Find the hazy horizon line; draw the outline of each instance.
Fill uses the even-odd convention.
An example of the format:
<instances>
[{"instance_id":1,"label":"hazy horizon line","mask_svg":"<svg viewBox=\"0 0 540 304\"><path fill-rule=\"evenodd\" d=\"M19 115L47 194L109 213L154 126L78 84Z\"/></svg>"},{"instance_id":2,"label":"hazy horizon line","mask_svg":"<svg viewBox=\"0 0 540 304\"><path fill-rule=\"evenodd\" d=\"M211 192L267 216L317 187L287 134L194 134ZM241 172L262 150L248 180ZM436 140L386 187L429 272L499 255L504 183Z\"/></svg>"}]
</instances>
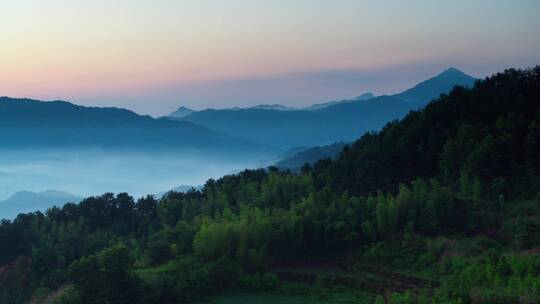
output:
<instances>
[{"instance_id":1,"label":"hazy horizon line","mask_svg":"<svg viewBox=\"0 0 540 304\"><path fill-rule=\"evenodd\" d=\"M63 98L53 98L38 94L31 94L24 96L3 95L2 97L17 99L29 99L47 102L62 101L85 107L116 108L129 110L139 115L147 115L155 118L167 115L183 106L190 109L198 111L210 109L249 108L261 105L280 105L301 110L312 105L326 102L353 99L362 94L369 92L377 96L397 94L450 68L455 68L472 77L481 79L509 68L529 68L535 65L521 64L516 66L464 68L467 64L425 62L421 63L393 65L371 68L327 69L301 71L261 75L250 77L221 78L212 80L168 82L156 87L151 87L137 96L128 96L120 95L109 97L102 95L67 96ZM288 94L279 95L268 94L274 89L286 86ZM260 94L258 99L250 97L266 87L266 93ZM208 102L201 102L206 94ZM148 107L148 103L154 103L155 107ZM223 98L219 98L219 94L225 92Z\"/></svg>"}]
</instances>

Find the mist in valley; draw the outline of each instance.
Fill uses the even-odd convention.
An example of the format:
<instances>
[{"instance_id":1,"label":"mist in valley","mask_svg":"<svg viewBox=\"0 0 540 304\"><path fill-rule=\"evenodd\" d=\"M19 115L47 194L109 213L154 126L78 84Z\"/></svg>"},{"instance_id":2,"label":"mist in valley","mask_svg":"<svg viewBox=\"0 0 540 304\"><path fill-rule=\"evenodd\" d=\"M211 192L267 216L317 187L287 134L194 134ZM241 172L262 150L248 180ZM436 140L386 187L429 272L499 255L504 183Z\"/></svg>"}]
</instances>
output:
<instances>
[{"instance_id":1,"label":"mist in valley","mask_svg":"<svg viewBox=\"0 0 540 304\"><path fill-rule=\"evenodd\" d=\"M164 192L180 186L197 186L202 185L210 178L217 178L247 168L253 168L266 165L264 160L254 157L253 159L210 156L192 151L143 152L81 149L81 150L0 151L0 201L5 200L15 193L21 191L27 191L38 192L50 189L64 191L79 196L84 197L102 194L106 192L126 192L135 197Z\"/></svg>"}]
</instances>

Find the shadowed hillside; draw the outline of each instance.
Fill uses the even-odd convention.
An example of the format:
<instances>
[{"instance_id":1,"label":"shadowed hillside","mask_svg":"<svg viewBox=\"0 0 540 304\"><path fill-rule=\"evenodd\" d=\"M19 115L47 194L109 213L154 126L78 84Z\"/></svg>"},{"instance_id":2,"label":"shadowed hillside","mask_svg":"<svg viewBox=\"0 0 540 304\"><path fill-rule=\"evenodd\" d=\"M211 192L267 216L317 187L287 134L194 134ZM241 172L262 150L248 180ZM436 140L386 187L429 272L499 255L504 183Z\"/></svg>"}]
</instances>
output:
<instances>
[{"instance_id":1,"label":"shadowed hillside","mask_svg":"<svg viewBox=\"0 0 540 304\"><path fill-rule=\"evenodd\" d=\"M170 150L198 151L206 153L215 153L232 152L240 154L258 154L268 151L260 145L252 141L232 137L189 122L183 122L168 120L157 120L147 116L138 115L128 110L116 108L98 108L78 106L67 102L59 101L45 102L26 99L14 99L3 97L0 100L0 128L5 131L0 133L0 139L3 149L31 149L50 148L54 149L88 147L111 148L121 149L125 148L145 150L165 149Z\"/></svg>"},{"instance_id":2,"label":"shadowed hillside","mask_svg":"<svg viewBox=\"0 0 540 304\"><path fill-rule=\"evenodd\" d=\"M339 104L316 111L282 111L257 109L215 110L211 109L193 113L181 120L206 126L211 129L260 142L281 149L288 149L295 146L309 146L333 143L337 141L351 141L366 132L377 130L389 121L403 116L409 111L410 107L400 100L387 96L381 96L370 100Z\"/></svg>"},{"instance_id":3,"label":"shadowed hillside","mask_svg":"<svg viewBox=\"0 0 540 304\"><path fill-rule=\"evenodd\" d=\"M440 94L447 93L455 86L471 87L475 84L476 79L455 68L448 68L440 74L434 77L422 82L410 89L398 94L392 95L395 97L406 101L417 106L423 106L433 99L437 98Z\"/></svg>"}]
</instances>

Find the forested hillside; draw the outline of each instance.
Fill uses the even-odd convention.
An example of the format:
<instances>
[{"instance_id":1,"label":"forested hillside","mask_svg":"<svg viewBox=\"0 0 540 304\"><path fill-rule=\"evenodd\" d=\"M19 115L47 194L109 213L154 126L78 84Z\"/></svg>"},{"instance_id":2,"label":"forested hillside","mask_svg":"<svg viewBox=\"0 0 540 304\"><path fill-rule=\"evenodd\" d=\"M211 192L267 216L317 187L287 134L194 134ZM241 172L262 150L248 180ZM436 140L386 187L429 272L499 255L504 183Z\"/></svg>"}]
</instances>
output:
<instances>
[{"instance_id":1,"label":"forested hillside","mask_svg":"<svg viewBox=\"0 0 540 304\"><path fill-rule=\"evenodd\" d=\"M540 182L538 174L539 140L539 91L538 68L527 72L510 70L481 82L472 89L457 87L450 93L429 104L424 110L411 113L401 121L389 123L380 133L367 133L342 154L338 161L326 164L322 161L316 168L317 183L322 187L329 186L336 192L348 191L355 194L371 193L377 190L397 190L398 183L412 180L418 177L426 178L437 177L441 182L450 183L465 175L472 177L484 183L490 182L494 179L505 185L503 194L525 194L528 189L538 189Z\"/></svg>"},{"instance_id":2,"label":"forested hillside","mask_svg":"<svg viewBox=\"0 0 540 304\"><path fill-rule=\"evenodd\" d=\"M315 300L336 303L335 296L347 296L346 303L538 303L540 299L540 125L540 67L527 70L509 70L480 81L472 89L456 88L419 111L412 112L402 120L389 123L379 132L366 134L342 151L336 160L320 160L312 166L304 166L299 174L273 168L246 171L207 182L202 190L183 193L171 192L159 201L150 196L135 200L127 194L106 194L42 213L21 214L13 222L2 221L0 232L0 303L20 303L32 299L37 302L46 299L61 303L176 303L204 300L211 295L239 291L259 291L308 296Z\"/></svg>"}]
</instances>

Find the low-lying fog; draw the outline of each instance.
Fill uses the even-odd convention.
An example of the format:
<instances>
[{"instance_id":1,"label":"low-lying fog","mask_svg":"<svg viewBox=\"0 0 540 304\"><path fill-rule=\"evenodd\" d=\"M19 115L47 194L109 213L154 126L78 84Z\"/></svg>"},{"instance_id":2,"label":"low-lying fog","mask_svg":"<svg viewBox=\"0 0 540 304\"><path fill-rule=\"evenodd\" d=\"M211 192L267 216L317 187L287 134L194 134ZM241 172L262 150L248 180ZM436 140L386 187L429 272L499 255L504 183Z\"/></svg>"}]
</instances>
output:
<instances>
[{"instance_id":1,"label":"low-lying fog","mask_svg":"<svg viewBox=\"0 0 540 304\"><path fill-rule=\"evenodd\" d=\"M259 160L252 159L234 160L202 156L196 153L177 152L155 153L146 152L142 153L131 152L91 150L93 151L34 151L12 152L0 151L0 201L21 190L37 192L50 189L65 191L83 197L101 194L107 192L127 192L136 198L148 194L153 194L169 190L181 185L202 185L208 178L216 178L246 168L253 168L265 165Z\"/></svg>"}]
</instances>

